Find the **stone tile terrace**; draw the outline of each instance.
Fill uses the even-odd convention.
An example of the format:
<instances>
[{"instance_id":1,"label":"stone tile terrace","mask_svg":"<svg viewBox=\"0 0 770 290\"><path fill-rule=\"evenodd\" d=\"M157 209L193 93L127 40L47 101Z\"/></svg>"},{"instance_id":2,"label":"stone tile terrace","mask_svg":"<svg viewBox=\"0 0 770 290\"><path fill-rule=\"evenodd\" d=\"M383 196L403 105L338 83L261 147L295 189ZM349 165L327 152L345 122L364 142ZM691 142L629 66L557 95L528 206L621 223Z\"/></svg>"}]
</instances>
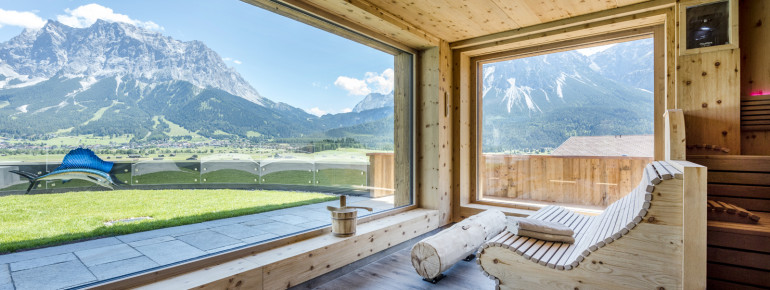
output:
<instances>
[{"instance_id":1,"label":"stone tile terrace","mask_svg":"<svg viewBox=\"0 0 770 290\"><path fill-rule=\"evenodd\" d=\"M338 201L327 202L236 217L99 239L15 253L0 256L0 290L21 290L32 289L36 290L69 288L104 280L221 251L330 224L330 215L326 208L327 205L338 206ZM393 197L372 198L350 196L348 200L349 205L373 207L376 212L393 208ZM365 215L370 212L362 211L359 216Z\"/></svg>"}]
</instances>

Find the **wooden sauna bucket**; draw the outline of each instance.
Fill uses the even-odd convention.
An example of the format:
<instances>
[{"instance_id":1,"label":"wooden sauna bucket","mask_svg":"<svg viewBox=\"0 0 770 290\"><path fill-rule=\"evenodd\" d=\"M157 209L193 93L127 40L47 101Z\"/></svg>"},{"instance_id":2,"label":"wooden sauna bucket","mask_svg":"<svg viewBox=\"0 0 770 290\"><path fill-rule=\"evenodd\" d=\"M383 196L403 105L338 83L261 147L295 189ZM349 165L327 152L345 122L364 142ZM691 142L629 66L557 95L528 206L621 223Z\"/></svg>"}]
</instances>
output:
<instances>
[{"instance_id":1,"label":"wooden sauna bucket","mask_svg":"<svg viewBox=\"0 0 770 290\"><path fill-rule=\"evenodd\" d=\"M342 237L346 237L354 235L356 232L357 214L357 210L354 208L342 208L344 209L335 210L331 211L332 223L332 232L335 236Z\"/></svg>"}]
</instances>

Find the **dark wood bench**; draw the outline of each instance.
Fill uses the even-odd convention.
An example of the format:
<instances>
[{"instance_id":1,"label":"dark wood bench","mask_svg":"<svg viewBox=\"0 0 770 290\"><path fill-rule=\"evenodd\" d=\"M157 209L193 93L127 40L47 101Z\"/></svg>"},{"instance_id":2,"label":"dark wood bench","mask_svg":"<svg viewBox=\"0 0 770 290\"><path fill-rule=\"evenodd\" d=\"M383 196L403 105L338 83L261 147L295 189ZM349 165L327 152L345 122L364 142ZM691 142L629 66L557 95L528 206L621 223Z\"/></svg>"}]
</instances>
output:
<instances>
[{"instance_id":1,"label":"dark wood bench","mask_svg":"<svg viewBox=\"0 0 770 290\"><path fill-rule=\"evenodd\" d=\"M707 258L708 284L709 289L770 289L770 156L743 156L689 155L686 159L708 167L708 199L733 204L750 211L760 217L759 223L751 224L717 221L709 221L707 234L708 252Z\"/></svg>"}]
</instances>

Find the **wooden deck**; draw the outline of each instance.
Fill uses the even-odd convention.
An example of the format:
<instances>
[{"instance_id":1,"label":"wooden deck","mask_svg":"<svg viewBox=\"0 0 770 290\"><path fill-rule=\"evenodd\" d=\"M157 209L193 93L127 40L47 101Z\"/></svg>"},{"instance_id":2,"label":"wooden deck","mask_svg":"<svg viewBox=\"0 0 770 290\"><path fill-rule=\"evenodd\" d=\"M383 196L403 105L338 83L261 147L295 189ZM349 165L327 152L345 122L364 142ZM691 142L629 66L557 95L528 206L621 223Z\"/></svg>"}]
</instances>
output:
<instances>
[{"instance_id":1,"label":"wooden deck","mask_svg":"<svg viewBox=\"0 0 770 290\"><path fill-rule=\"evenodd\" d=\"M494 289L495 285L493 281L484 276L478 264L474 261L467 262L461 261L444 273L447 276L436 284L427 283L415 272L410 260L410 246L374 262L314 288L319 290L356 289L457 289Z\"/></svg>"}]
</instances>

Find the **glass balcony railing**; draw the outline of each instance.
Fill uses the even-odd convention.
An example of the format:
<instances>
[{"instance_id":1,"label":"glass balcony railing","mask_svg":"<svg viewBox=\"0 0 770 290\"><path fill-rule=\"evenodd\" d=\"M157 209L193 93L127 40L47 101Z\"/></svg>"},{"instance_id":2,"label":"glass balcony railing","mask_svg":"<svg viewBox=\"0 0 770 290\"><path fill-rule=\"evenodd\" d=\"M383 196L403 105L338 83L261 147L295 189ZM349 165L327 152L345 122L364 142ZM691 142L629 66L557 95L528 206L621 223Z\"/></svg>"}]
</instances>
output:
<instances>
[{"instance_id":1,"label":"glass balcony railing","mask_svg":"<svg viewBox=\"0 0 770 290\"><path fill-rule=\"evenodd\" d=\"M110 155L114 165L110 173L119 185L114 189L127 188L195 188L199 186L204 188L236 186L240 188L252 185L275 185L310 187L325 187L364 190L392 191L393 181L383 179L393 179L393 174L371 174L372 166L378 167L377 171L388 170L392 171L392 153L361 153L338 156L331 154L276 154L260 159L253 159L247 154L213 154L189 159L195 160L171 160L166 157L132 156L131 160L124 156L118 160L116 155ZM17 170L42 175L50 172L59 166L60 162L30 161L0 161L0 192L12 192L25 191L30 183L24 178L10 171ZM93 183L82 180L51 180L39 183L34 190L54 190L58 192L70 190L89 190L99 188Z\"/></svg>"}]
</instances>

